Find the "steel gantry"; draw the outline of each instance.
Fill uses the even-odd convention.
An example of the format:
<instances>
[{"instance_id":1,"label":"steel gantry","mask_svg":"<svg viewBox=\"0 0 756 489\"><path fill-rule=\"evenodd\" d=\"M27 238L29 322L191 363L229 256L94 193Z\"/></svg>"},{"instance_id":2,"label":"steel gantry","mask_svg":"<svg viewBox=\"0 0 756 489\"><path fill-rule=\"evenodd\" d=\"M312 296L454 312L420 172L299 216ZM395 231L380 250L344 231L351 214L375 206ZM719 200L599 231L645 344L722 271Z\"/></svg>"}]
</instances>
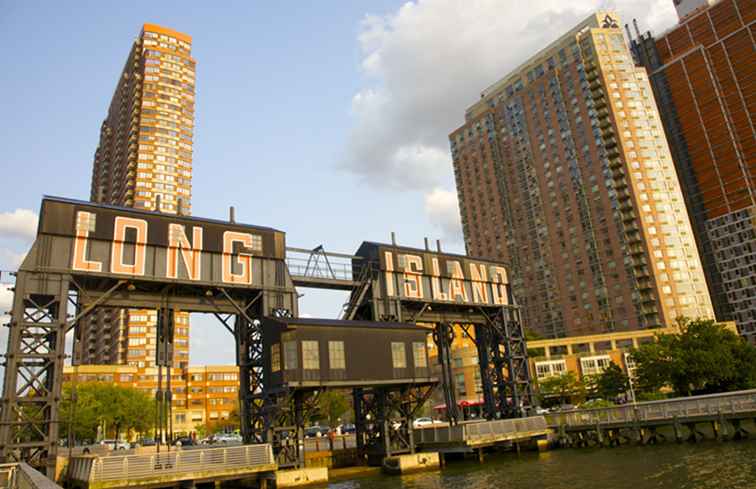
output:
<instances>
[{"instance_id":1,"label":"steel gantry","mask_svg":"<svg viewBox=\"0 0 756 489\"><path fill-rule=\"evenodd\" d=\"M439 382L428 364L427 337L431 332L438 348L444 397L452 424L458 419L451 367L451 345L458 327L477 344L487 419L522 416L533 403L522 323L508 285L505 268L497 263L468 257L366 242L355 255L326 253L322 246L311 250L286 249L285 234L274 229L47 197L43 200L37 237L17 273L5 361L5 379L0 416L0 457L5 461L27 461L54 475L61 418L58 411L61 398L66 334L73 330L76 342L85 321L98 307L158 310L156 365L168 371L165 387L160 380L157 391L158 431L171 432L171 375L175 313L196 312L213 314L234 339L240 381L239 400L242 435L245 443L271 442L281 465L298 465L304 462L300 444L305 424L323 391L343 388L352 392L359 450L369 459L414 451L412 421ZM344 320L298 320L297 285L351 290ZM317 375L303 366L305 341L322 344L323 354L308 357L308 362L318 362ZM349 357L348 364L335 368L330 364L332 343L341 345L333 361ZM307 255L294 275L289 271L295 253ZM282 355L283 343L300 345ZM299 352L288 369L291 351Z\"/></svg>"}]
</instances>

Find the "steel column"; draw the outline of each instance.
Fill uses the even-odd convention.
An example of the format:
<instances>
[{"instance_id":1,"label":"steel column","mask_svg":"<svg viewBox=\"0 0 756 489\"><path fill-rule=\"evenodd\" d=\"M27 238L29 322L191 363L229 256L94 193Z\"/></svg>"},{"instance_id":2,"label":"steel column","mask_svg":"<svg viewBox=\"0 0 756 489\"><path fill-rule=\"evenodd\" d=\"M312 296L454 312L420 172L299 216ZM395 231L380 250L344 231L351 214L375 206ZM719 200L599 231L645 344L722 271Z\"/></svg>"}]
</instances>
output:
<instances>
[{"instance_id":1,"label":"steel column","mask_svg":"<svg viewBox=\"0 0 756 489\"><path fill-rule=\"evenodd\" d=\"M48 476L54 476L55 472L59 426L58 405L61 394L65 353L65 334L67 326L67 311L70 277L62 274L48 274L42 275L21 271L17 275L6 357L5 372L0 423L0 455L5 462L22 461L45 470Z\"/></svg>"}]
</instances>

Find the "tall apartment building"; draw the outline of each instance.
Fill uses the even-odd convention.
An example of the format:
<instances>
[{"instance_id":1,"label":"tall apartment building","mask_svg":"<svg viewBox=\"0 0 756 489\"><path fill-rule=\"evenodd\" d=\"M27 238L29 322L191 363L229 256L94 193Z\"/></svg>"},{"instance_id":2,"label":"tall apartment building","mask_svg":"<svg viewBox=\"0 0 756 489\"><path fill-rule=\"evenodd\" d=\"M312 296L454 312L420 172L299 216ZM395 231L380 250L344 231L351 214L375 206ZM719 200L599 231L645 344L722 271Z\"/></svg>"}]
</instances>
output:
<instances>
[{"instance_id":1,"label":"tall apartment building","mask_svg":"<svg viewBox=\"0 0 756 489\"><path fill-rule=\"evenodd\" d=\"M693 224L717 318L736 321L741 333L756 343L756 97L756 53L754 35L756 27L756 3L748 0L684 0L677 5L680 21L678 25L656 38L647 33L634 40L632 45L637 58L648 70Z\"/></svg>"},{"instance_id":2,"label":"tall apartment building","mask_svg":"<svg viewBox=\"0 0 756 489\"><path fill-rule=\"evenodd\" d=\"M234 365L227 366L194 366L183 369L174 368L171 372L172 392L172 426L174 435L185 435L197 430L201 424L214 431L224 428L238 428L238 421L234 420L233 412L238 412L238 392L239 386L238 367ZM154 398L158 383L158 368L141 368L125 365L82 365L64 367L64 382L106 382L136 388ZM166 384L168 373L163 371L162 384Z\"/></svg>"},{"instance_id":3,"label":"tall apartment building","mask_svg":"<svg viewBox=\"0 0 756 489\"><path fill-rule=\"evenodd\" d=\"M713 317L712 307L686 208L646 71L634 64L615 13L601 11L588 18L480 94L480 100L465 111L465 123L449 136L467 253L508 262L514 294L522 309L526 327L546 337L557 337L671 325L677 317Z\"/></svg>"},{"instance_id":4,"label":"tall apartment building","mask_svg":"<svg viewBox=\"0 0 756 489\"><path fill-rule=\"evenodd\" d=\"M144 24L142 31L134 42L120 77L106 117L101 127L99 144L95 153L91 187L91 201L168 213L190 214L191 208L192 145L193 138L195 95L195 61L191 55L191 36L152 24ZM127 364L139 367L149 367L155 364L155 311L109 309L101 308L88 324L81 326L77 334L74 361L78 364ZM176 336L174 344L174 367L187 366L189 357L189 331L188 314L176 314Z\"/></svg>"}]
</instances>

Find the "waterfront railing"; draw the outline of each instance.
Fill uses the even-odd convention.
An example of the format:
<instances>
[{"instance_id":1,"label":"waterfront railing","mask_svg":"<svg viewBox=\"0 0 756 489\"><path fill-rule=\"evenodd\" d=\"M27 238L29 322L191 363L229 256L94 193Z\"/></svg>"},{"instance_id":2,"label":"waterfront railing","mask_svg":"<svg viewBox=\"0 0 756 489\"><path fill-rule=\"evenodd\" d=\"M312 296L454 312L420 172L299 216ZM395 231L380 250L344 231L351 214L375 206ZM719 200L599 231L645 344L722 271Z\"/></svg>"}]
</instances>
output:
<instances>
[{"instance_id":1,"label":"waterfront railing","mask_svg":"<svg viewBox=\"0 0 756 489\"><path fill-rule=\"evenodd\" d=\"M756 389L742 391L645 402L602 408L585 409L545 415L548 426L553 427L563 426L570 427L592 426L598 424L605 425L620 425L632 423L692 419L710 416L734 416L746 413L756 413Z\"/></svg>"},{"instance_id":2,"label":"waterfront railing","mask_svg":"<svg viewBox=\"0 0 756 489\"><path fill-rule=\"evenodd\" d=\"M216 448L183 450L141 455L112 455L104 457L92 456L84 456L74 457L69 461L71 465L69 474L73 480L86 481L110 481L137 480L159 476L160 477L178 476L195 473L214 472L238 469L242 467L248 468L276 466L270 444L258 444Z\"/></svg>"}]
</instances>

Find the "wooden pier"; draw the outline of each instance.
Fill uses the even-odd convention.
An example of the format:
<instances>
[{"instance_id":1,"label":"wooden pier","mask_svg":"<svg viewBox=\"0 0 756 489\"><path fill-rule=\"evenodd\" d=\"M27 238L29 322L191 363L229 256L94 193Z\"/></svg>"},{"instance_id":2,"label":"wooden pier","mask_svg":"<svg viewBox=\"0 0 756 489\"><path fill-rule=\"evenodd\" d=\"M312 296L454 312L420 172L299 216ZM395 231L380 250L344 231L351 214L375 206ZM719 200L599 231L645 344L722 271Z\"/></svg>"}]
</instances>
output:
<instances>
[{"instance_id":1,"label":"wooden pier","mask_svg":"<svg viewBox=\"0 0 756 489\"><path fill-rule=\"evenodd\" d=\"M642 444L657 443L672 437L677 442L702 440L707 432L719 440L727 438L738 439L754 434L752 426L756 417L756 389L750 390L639 403L603 408L579 410L545 416L548 426L557 433L557 441L560 446L577 446L616 445L634 441Z\"/></svg>"},{"instance_id":2,"label":"wooden pier","mask_svg":"<svg viewBox=\"0 0 756 489\"><path fill-rule=\"evenodd\" d=\"M259 444L217 448L174 450L157 454L96 456L84 455L73 457L69 460L68 477L69 487L78 487L90 489L113 489L129 487L161 487L172 486L192 487L196 484L227 480L256 478L272 479L277 468L270 444Z\"/></svg>"},{"instance_id":3,"label":"wooden pier","mask_svg":"<svg viewBox=\"0 0 756 489\"><path fill-rule=\"evenodd\" d=\"M549 430L544 416L486 421L468 421L453 426L445 425L433 425L413 430L415 447L423 451L437 451L442 453L457 452L471 452L477 449L491 446L512 444L545 438Z\"/></svg>"}]
</instances>

